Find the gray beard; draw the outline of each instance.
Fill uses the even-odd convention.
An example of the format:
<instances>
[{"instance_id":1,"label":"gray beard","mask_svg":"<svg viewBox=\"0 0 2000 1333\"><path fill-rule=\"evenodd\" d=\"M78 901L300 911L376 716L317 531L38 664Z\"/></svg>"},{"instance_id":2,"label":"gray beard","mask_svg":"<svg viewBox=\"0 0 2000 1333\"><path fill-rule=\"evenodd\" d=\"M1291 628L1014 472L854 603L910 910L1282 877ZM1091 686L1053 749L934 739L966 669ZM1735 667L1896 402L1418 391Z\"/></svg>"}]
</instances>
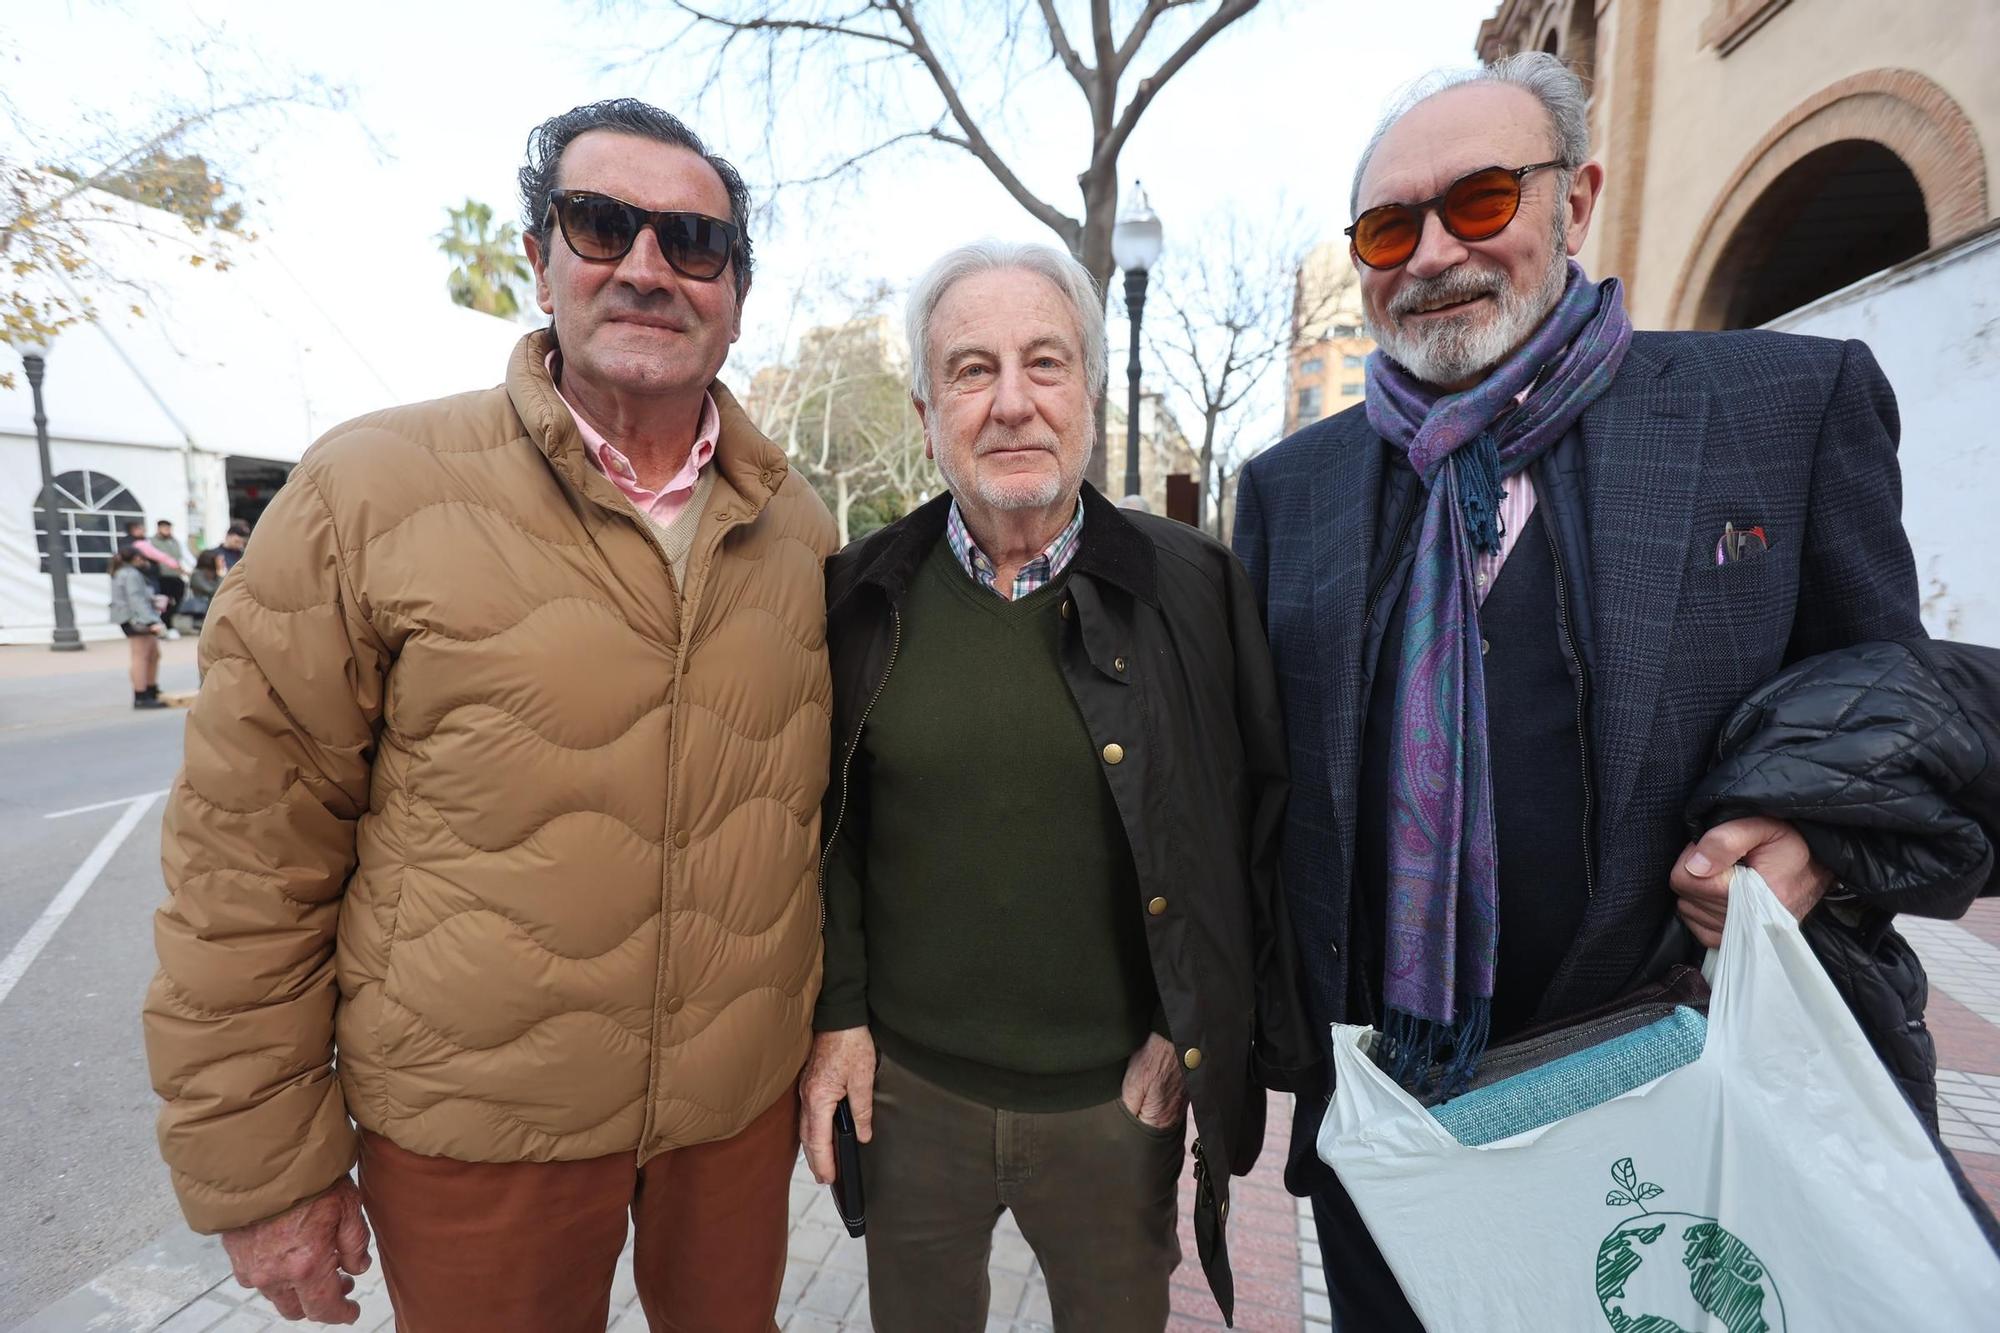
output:
<instances>
[{"instance_id":1,"label":"gray beard","mask_svg":"<svg viewBox=\"0 0 2000 1333\"><path fill-rule=\"evenodd\" d=\"M1431 385L1446 385L1481 378L1531 335L1560 298L1567 279L1568 257L1560 232L1538 286L1523 294L1506 283L1504 275L1488 270L1469 270L1465 265L1403 290L1384 325L1364 313L1364 324L1383 352L1417 379ZM1467 316L1431 320L1419 331L1407 333L1397 321L1408 310L1443 299L1466 299L1491 294L1498 303L1498 315L1482 324Z\"/></svg>"},{"instance_id":2,"label":"gray beard","mask_svg":"<svg viewBox=\"0 0 2000 1333\"><path fill-rule=\"evenodd\" d=\"M968 460L969 476L958 476L956 468L946 462L946 451L941 448L935 450L935 462L948 490L955 496L969 497L988 509L999 511L1046 508L1054 504L1068 491L1073 494L1079 487L1082 477L1080 468L1074 476L1058 452L1059 472L1057 476L1037 482L990 483L979 478L976 460Z\"/></svg>"}]
</instances>

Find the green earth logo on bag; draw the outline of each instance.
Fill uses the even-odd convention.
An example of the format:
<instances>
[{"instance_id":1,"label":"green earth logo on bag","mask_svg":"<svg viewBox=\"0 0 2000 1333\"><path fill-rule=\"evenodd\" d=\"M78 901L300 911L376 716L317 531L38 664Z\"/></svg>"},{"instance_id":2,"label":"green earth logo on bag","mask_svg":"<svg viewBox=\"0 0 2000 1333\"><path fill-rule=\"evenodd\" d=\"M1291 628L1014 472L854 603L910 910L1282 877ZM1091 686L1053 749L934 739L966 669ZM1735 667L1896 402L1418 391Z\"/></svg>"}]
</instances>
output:
<instances>
[{"instance_id":1,"label":"green earth logo on bag","mask_svg":"<svg viewBox=\"0 0 2000 1333\"><path fill-rule=\"evenodd\" d=\"M1614 1163L1610 1174L1619 1187L1604 1197L1608 1207L1638 1207L1639 1213L1620 1222L1604 1239L1597 1252L1595 1286L1602 1311L1615 1333L1688 1333L1718 1326L1730 1333L1787 1333L1782 1300L1767 1267L1744 1242L1710 1218L1685 1213L1647 1210L1644 1202L1665 1193L1659 1185L1639 1181L1630 1156ZM1673 1243L1682 1245L1678 1270L1672 1264ZM1668 1244L1653 1247L1671 1233Z\"/></svg>"}]
</instances>

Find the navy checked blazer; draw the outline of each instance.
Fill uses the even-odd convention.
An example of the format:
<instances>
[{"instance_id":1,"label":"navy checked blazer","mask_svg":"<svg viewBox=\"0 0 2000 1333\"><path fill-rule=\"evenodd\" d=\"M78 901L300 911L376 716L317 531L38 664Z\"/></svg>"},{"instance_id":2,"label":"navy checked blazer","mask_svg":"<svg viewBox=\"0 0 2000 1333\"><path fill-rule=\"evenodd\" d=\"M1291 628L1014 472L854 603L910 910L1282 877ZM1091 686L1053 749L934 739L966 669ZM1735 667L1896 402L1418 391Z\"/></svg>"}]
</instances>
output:
<instances>
[{"instance_id":1,"label":"navy checked blazer","mask_svg":"<svg viewBox=\"0 0 2000 1333\"><path fill-rule=\"evenodd\" d=\"M1894 393L1864 344L1755 332L1637 334L1611 388L1582 416L1583 504L1594 659L1588 734L1599 807L1594 842L1597 889L1540 1011L1555 1018L1592 1007L1635 985L1673 916L1668 872L1687 838L1682 809L1710 762L1721 723L1751 689L1794 660L1861 641L1922 636L1914 562L1901 522ZM1234 542L1259 599L1278 672L1293 779L1280 865L1317 1034L1344 1019L1357 786L1364 721L1362 620L1386 448L1358 407L1303 429L1250 462L1239 481ZM1763 527L1769 545L1762 555L1717 566L1716 542L1729 524Z\"/></svg>"}]
</instances>

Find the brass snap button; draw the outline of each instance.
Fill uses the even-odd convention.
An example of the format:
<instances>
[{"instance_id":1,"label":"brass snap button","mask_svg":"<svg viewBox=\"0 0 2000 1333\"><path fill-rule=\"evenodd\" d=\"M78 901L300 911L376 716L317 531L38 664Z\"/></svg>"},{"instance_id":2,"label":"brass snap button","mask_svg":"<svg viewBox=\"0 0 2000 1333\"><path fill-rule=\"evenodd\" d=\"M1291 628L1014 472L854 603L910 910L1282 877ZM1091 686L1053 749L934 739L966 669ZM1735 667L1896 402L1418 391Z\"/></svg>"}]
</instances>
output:
<instances>
[{"instance_id":1,"label":"brass snap button","mask_svg":"<svg viewBox=\"0 0 2000 1333\"><path fill-rule=\"evenodd\" d=\"M1167 909L1167 900L1163 897L1153 897L1148 904L1148 910L1151 915L1156 916L1163 915Z\"/></svg>"},{"instance_id":2,"label":"brass snap button","mask_svg":"<svg viewBox=\"0 0 2000 1333\"><path fill-rule=\"evenodd\" d=\"M1126 754L1122 746L1114 742L1103 747L1102 754L1104 762L1110 765L1119 765Z\"/></svg>"},{"instance_id":3,"label":"brass snap button","mask_svg":"<svg viewBox=\"0 0 2000 1333\"><path fill-rule=\"evenodd\" d=\"M1191 1071L1197 1069L1202 1061L1202 1052L1197 1048L1190 1047L1185 1051L1183 1058L1183 1063L1186 1069Z\"/></svg>"}]
</instances>

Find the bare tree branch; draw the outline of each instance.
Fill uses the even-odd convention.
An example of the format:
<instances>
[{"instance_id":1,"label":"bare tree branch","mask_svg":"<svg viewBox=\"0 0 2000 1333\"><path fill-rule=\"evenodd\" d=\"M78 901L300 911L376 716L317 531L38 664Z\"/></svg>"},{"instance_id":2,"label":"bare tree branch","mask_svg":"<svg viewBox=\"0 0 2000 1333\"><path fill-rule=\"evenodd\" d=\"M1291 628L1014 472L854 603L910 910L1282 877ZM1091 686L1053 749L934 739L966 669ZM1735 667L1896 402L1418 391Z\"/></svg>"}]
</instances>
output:
<instances>
[{"instance_id":1,"label":"bare tree branch","mask_svg":"<svg viewBox=\"0 0 2000 1333\"><path fill-rule=\"evenodd\" d=\"M963 141L955 139L941 131L940 125L936 124L925 129L900 133L849 156L823 171L810 176L793 178L778 183L777 188L814 185L828 183L858 167L869 159L904 143L916 140L934 140L963 146Z\"/></svg>"},{"instance_id":2,"label":"bare tree branch","mask_svg":"<svg viewBox=\"0 0 2000 1333\"><path fill-rule=\"evenodd\" d=\"M1144 43L1158 17L1170 10L1183 7L1197 0L1151 0L1135 22L1125 41L1115 51L1114 68L1117 75L1121 76Z\"/></svg>"},{"instance_id":3,"label":"bare tree branch","mask_svg":"<svg viewBox=\"0 0 2000 1333\"><path fill-rule=\"evenodd\" d=\"M909 35L911 52L924 66L963 133L965 147L982 161L998 183L1029 213L1073 245L1073 238L1080 233L1082 224L1037 197L994 148L966 106L957 87L930 44L916 16L914 0L882 0L891 8Z\"/></svg>"},{"instance_id":4,"label":"bare tree branch","mask_svg":"<svg viewBox=\"0 0 2000 1333\"><path fill-rule=\"evenodd\" d=\"M1219 32L1254 9L1260 0L1224 0L1215 10L1154 73L1141 80L1135 92L1109 133L1099 144L1093 157L1092 167L1108 169L1116 159L1147 107L1169 80L1182 68Z\"/></svg>"},{"instance_id":5,"label":"bare tree branch","mask_svg":"<svg viewBox=\"0 0 2000 1333\"><path fill-rule=\"evenodd\" d=\"M1056 55L1078 85L1089 95L1095 71L1084 63L1069 40L1055 7L1054 0L1038 0L1051 44Z\"/></svg>"},{"instance_id":6,"label":"bare tree branch","mask_svg":"<svg viewBox=\"0 0 2000 1333\"><path fill-rule=\"evenodd\" d=\"M732 29L737 33L778 32L802 32L823 34L882 44L907 52L915 53L910 43L879 32L848 26L848 20L863 15L877 6L866 6L842 19L832 21L767 17L744 19L730 19L700 9L684 0L672 0L673 6L698 21Z\"/></svg>"}]
</instances>

